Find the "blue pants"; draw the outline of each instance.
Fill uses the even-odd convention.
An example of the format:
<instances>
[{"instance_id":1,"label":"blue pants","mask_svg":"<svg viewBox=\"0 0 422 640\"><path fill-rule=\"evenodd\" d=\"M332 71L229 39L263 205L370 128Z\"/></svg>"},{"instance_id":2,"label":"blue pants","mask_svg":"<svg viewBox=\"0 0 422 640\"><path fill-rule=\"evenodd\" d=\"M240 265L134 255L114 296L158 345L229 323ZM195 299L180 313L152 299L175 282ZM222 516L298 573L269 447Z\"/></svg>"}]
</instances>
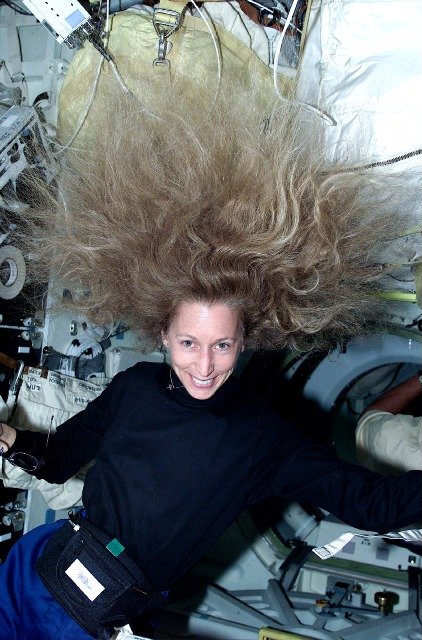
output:
<instances>
[{"instance_id":1,"label":"blue pants","mask_svg":"<svg viewBox=\"0 0 422 640\"><path fill-rule=\"evenodd\" d=\"M35 563L49 537L66 521L62 520L51 524L43 525L29 532L13 545L4 563L0 565L0 640L92 640L92 636L77 624L65 611L52 595L46 590L35 569Z\"/></svg>"}]
</instances>

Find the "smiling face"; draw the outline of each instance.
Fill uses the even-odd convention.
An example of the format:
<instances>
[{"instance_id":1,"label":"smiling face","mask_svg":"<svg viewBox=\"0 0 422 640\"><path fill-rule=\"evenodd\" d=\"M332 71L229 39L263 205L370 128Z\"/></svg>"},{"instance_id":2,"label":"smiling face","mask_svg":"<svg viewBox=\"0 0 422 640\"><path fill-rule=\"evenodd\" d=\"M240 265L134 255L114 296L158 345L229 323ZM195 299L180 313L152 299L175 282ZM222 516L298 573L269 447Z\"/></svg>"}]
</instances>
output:
<instances>
[{"instance_id":1,"label":"smiling face","mask_svg":"<svg viewBox=\"0 0 422 640\"><path fill-rule=\"evenodd\" d=\"M189 394L196 399L205 399L210 398L232 373L239 355L243 348L243 330L238 311L226 304L220 303L210 305L199 302L188 302L180 305L178 312L172 321L167 332L162 333L163 344L169 348L172 367Z\"/></svg>"}]
</instances>

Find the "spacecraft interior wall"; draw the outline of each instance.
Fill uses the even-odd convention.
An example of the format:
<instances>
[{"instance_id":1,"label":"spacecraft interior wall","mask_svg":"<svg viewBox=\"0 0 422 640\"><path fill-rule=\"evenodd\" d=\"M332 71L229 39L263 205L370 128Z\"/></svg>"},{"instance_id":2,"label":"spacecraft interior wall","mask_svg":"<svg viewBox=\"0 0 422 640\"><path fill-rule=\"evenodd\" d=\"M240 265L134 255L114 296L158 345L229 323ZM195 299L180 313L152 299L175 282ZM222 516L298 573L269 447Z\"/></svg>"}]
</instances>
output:
<instances>
[{"instance_id":1,"label":"spacecraft interior wall","mask_svg":"<svg viewBox=\"0 0 422 640\"><path fill-rule=\"evenodd\" d=\"M422 19L422 2L418 0L342 0L313 0L310 14L310 22L302 61L300 90L301 98L310 101L332 117L336 124L326 129L332 160L346 152L348 159L354 162L373 162L404 154L422 146L422 120L418 111L422 93L422 53L418 26Z\"/></svg>"},{"instance_id":2,"label":"spacecraft interior wall","mask_svg":"<svg viewBox=\"0 0 422 640\"><path fill-rule=\"evenodd\" d=\"M397 218L403 220L403 234L407 234L404 243L393 241L385 242L381 262L401 265L402 273L395 282L387 276L382 288L389 292L384 296L388 301L388 319L394 324L414 327L421 316L420 269L422 246L420 239L422 212L421 184L422 168L422 120L419 107L422 97L422 51L418 29L422 16L422 0L332 0L313 0L309 13L309 21L297 88L298 98L318 109L325 120L325 160L340 162L348 168L377 164L377 174L397 175L402 182L399 201L396 206ZM410 229L417 231L408 235Z\"/></svg>"}]
</instances>

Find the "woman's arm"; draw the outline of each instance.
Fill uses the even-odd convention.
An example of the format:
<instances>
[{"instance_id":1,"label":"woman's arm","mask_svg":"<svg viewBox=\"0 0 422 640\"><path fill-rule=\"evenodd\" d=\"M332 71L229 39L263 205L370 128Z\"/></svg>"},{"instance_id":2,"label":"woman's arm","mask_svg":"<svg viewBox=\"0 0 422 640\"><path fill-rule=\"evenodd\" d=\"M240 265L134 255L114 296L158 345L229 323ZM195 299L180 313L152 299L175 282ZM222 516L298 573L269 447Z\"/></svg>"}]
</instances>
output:
<instances>
[{"instance_id":1,"label":"woman's arm","mask_svg":"<svg viewBox=\"0 0 422 640\"><path fill-rule=\"evenodd\" d=\"M4 426L4 442L3 446L5 459L17 457L12 454L23 453L28 454L39 460L39 467L30 473L38 478L43 479L51 483L63 483L75 474L81 467L95 458L104 435L124 396L124 383L123 374L118 374L100 396L91 401L84 410L78 413L57 428L57 431L48 438L45 433L15 429L7 425Z\"/></svg>"},{"instance_id":2,"label":"woman's arm","mask_svg":"<svg viewBox=\"0 0 422 640\"><path fill-rule=\"evenodd\" d=\"M376 410L383 411L395 414L403 412L408 404L422 395L422 388L421 375L417 374L407 380L382 395L373 402L365 409L365 413L371 410Z\"/></svg>"},{"instance_id":3,"label":"woman's arm","mask_svg":"<svg viewBox=\"0 0 422 640\"><path fill-rule=\"evenodd\" d=\"M2 422L0 425L0 455L2 455L8 451L13 445L15 441L16 437L16 430L12 427Z\"/></svg>"},{"instance_id":4,"label":"woman's arm","mask_svg":"<svg viewBox=\"0 0 422 640\"><path fill-rule=\"evenodd\" d=\"M280 465L274 477L273 488L276 495L308 503L326 510L344 522L361 529L373 531L384 532L422 523L422 471L411 471L400 476L387 476L374 473L358 465L346 462L327 452L323 447L319 447L305 441L281 457Z\"/></svg>"}]
</instances>

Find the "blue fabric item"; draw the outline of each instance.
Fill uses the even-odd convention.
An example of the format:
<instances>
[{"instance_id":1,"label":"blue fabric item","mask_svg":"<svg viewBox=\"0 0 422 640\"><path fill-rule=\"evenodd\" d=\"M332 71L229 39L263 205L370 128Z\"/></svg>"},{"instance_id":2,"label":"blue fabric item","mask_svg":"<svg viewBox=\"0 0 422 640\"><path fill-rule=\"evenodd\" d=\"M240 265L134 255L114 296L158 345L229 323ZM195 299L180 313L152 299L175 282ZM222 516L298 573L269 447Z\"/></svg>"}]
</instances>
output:
<instances>
[{"instance_id":1,"label":"blue fabric item","mask_svg":"<svg viewBox=\"0 0 422 640\"><path fill-rule=\"evenodd\" d=\"M0 565L0 583L1 587L0 608L0 640L93 640L91 636L72 619L50 593L46 590L35 569L35 563L48 539L66 520L60 520L51 524L43 525L29 532L13 545L4 563Z\"/></svg>"}]
</instances>

